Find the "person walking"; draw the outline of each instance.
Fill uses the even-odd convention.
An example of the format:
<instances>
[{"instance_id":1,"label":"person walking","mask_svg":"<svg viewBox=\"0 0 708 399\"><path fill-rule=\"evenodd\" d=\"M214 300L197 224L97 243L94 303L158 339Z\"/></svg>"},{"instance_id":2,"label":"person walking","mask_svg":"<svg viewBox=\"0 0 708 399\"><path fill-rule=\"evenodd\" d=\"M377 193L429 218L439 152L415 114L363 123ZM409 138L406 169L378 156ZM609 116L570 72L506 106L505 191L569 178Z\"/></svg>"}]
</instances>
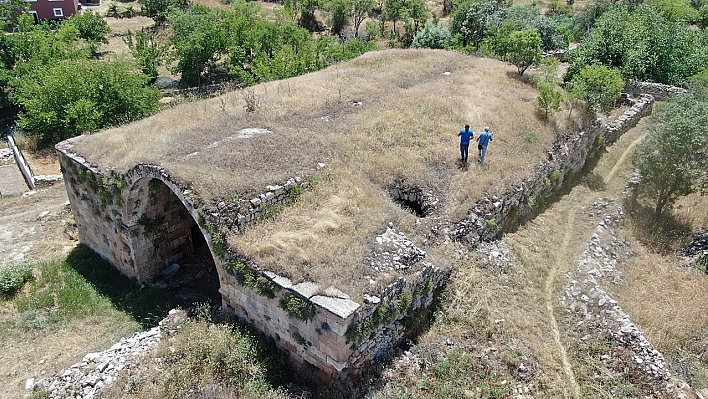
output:
<instances>
[{"instance_id":1,"label":"person walking","mask_svg":"<svg viewBox=\"0 0 708 399\"><path fill-rule=\"evenodd\" d=\"M464 129L459 132L457 136L460 136L460 140L461 162L466 163L468 159L469 147L471 139L474 137L474 132L468 128L471 127L467 124Z\"/></svg>"},{"instance_id":2,"label":"person walking","mask_svg":"<svg viewBox=\"0 0 708 399\"><path fill-rule=\"evenodd\" d=\"M483 164L486 156L487 148L489 144L493 139L492 134L489 130L489 127L485 127L483 132L478 136L476 140L478 143L479 159L479 163Z\"/></svg>"}]
</instances>

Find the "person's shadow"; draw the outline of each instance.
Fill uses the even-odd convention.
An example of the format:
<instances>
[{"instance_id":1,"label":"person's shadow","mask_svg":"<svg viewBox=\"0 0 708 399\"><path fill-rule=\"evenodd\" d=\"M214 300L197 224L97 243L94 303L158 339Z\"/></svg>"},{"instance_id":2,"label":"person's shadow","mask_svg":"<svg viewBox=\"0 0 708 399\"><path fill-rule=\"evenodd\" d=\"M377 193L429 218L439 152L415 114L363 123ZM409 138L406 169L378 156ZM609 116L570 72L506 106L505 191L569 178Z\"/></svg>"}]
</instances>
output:
<instances>
[{"instance_id":1,"label":"person's shadow","mask_svg":"<svg viewBox=\"0 0 708 399\"><path fill-rule=\"evenodd\" d=\"M470 161L462 161L458 159L457 161L457 165L460 170L465 171L468 169L468 162Z\"/></svg>"}]
</instances>

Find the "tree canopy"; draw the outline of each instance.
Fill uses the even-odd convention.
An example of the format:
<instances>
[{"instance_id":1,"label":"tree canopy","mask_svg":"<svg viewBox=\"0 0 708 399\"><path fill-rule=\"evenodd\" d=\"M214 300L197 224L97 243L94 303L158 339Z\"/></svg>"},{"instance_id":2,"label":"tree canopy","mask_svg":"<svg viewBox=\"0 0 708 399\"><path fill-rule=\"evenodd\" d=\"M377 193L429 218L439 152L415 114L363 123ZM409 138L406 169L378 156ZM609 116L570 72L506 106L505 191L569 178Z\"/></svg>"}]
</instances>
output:
<instances>
[{"instance_id":1,"label":"tree canopy","mask_svg":"<svg viewBox=\"0 0 708 399\"><path fill-rule=\"evenodd\" d=\"M679 197L696 192L705 178L706 159L708 159L708 102L702 101L690 95L684 95L659 105L652 117L648 135L645 141L637 147L633 155L632 162L642 175L642 189L644 194L654 199L656 216L661 215L664 210L674 204Z\"/></svg>"}]
</instances>

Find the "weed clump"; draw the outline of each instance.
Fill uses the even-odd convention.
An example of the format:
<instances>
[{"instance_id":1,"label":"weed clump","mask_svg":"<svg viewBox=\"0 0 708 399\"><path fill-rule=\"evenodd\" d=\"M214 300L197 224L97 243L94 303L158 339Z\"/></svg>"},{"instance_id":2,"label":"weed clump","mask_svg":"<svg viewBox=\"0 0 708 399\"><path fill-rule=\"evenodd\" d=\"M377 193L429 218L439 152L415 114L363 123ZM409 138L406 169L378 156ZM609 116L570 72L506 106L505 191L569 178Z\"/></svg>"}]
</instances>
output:
<instances>
[{"instance_id":1,"label":"weed clump","mask_svg":"<svg viewBox=\"0 0 708 399\"><path fill-rule=\"evenodd\" d=\"M16 263L0 268L0 293L5 296L11 296L22 288L27 281L33 279L33 275L32 270L33 268L31 263L23 262L25 263Z\"/></svg>"}]
</instances>

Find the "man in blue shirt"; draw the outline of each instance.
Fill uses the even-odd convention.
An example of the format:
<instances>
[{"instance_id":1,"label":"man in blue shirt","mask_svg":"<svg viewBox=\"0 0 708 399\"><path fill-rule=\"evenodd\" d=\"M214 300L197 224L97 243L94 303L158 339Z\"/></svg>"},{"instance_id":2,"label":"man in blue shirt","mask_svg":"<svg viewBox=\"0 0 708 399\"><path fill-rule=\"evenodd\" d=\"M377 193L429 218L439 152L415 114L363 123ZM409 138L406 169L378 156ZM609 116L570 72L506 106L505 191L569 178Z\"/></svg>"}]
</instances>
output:
<instances>
[{"instance_id":1,"label":"man in blue shirt","mask_svg":"<svg viewBox=\"0 0 708 399\"><path fill-rule=\"evenodd\" d=\"M489 130L489 127L485 127L484 132L480 134L476 140L478 142L479 158L479 163L484 163L485 158L488 145L492 140L492 134Z\"/></svg>"},{"instance_id":2,"label":"man in blue shirt","mask_svg":"<svg viewBox=\"0 0 708 399\"><path fill-rule=\"evenodd\" d=\"M467 163L469 146L471 140L474 136L474 132L469 129L468 123L463 131L462 129L458 134L460 137L460 142L461 160L463 163Z\"/></svg>"}]
</instances>

